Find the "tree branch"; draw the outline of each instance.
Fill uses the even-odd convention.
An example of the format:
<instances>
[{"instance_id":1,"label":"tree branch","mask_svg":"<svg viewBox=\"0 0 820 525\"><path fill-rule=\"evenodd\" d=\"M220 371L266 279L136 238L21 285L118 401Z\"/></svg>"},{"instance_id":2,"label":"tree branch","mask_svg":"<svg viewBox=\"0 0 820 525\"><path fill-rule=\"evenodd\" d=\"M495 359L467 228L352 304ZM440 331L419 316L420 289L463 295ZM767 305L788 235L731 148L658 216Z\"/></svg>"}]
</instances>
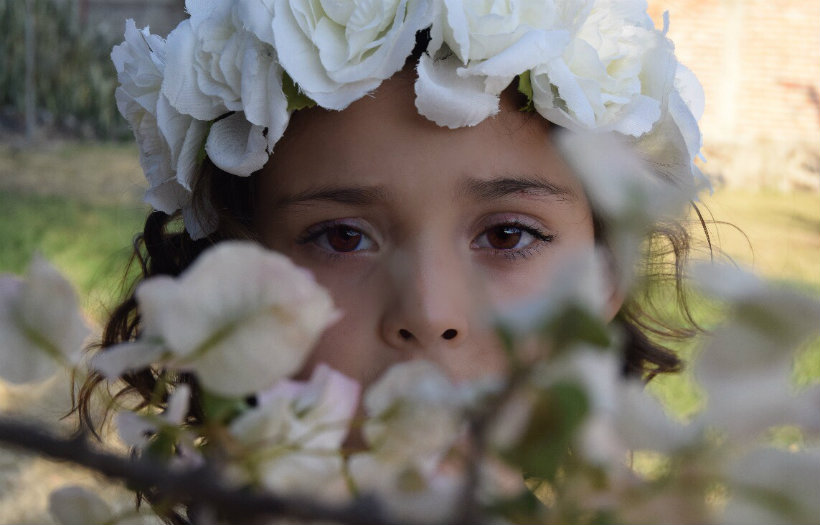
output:
<instances>
[{"instance_id":1,"label":"tree branch","mask_svg":"<svg viewBox=\"0 0 820 525\"><path fill-rule=\"evenodd\" d=\"M382 511L378 501L371 497L358 498L346 506L329 506L301 497L278 497L268 493L253 492L246 488L237 488L226 483L219 474L207 466L184 470L167 466L145 457L130 458L102 451L91 445L85 435L76 435L70 438L64 438L44 429L40 425L0 416L0 442L54 459L67 461L83 466L110 478L124 481L135 489L155 492L171 502L211 509L231 522L250 522L259 517L279 517L346 524L377 525L410 525L387 518Z\"/></svg>"}]
</instances>

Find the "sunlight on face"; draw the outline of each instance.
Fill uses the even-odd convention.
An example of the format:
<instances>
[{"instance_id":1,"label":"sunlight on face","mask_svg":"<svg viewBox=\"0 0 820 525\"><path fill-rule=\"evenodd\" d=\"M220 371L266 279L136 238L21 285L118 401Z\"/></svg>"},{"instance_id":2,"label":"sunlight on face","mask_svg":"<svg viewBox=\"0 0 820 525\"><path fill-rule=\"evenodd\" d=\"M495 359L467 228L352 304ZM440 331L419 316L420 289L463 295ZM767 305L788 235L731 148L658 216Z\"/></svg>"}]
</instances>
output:
<instances>
[{"instance_id":1,"label":"sunlight on face","mask_svg":"<svg viewBox=\"0 0 820 525\"><path fill-rule=\"evenodd\" d=\"M504 356L487 321L489 311L536 295L548 286L551 275L563 258L594 244L593 218L583 191L552 145L548 123L536 115L519 112L513 101L502 97L502 112L474 127L451 130L437 126L416 113L411 77L402 73L385 82L372 97L365 97L341 112L316 109L297 111L258 183L256 227L264 244L291 257L296 263L311 270L321 284L328 288L344 317L324 334L307 368L321 361L368 385L388 366L398 361L423 357L437 362L455 379L473 378L504 369Z\"/></svg>"}]
</instances>

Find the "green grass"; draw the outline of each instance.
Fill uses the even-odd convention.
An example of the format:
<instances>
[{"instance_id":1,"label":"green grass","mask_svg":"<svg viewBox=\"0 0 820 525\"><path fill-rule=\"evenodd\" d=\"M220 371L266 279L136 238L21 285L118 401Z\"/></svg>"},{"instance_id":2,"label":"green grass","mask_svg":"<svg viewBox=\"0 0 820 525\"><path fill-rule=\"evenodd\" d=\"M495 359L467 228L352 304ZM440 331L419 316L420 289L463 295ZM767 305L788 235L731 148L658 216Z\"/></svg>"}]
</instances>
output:
<instances>
[{"instance_id":1,"label":"green grass","mask_svg":"<svg viewBox=\"0 0 820 525\"><path fill-rule=\"evenodd\" d=\"M91 317L99 322L118 292L124 268L130 254L130 242L145 216L146 210L142 205L112 206L85 203L73 198L0 190L0 245L4 246L0 254L0 272L23 274L35 253L39 253L54 264L76 287L81 298L81 304Z\"/></svg>"}]
</instances>

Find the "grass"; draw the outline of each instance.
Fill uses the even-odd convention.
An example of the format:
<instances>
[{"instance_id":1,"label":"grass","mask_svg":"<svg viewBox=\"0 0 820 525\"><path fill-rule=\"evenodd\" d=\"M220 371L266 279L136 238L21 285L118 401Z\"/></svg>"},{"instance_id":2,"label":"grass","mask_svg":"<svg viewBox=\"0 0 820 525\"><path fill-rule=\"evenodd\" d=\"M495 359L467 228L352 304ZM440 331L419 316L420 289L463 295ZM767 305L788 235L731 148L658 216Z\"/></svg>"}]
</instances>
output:
<instances>
[{"instance_id":1,"label":"grass","mask_svg":"<svg viewBox=\"0 0 820 525\"><path fill-rule=\"evenodd\" d=\"M736 263L780 284L820 298L820 195L812 193L784 193L772 190L751 191L747 190L724 189L703 197L701 205L718 257L728 258ZM682 373L659 377L650 384L650 389L672 413L683 420L696 413L705 401L692 376L691 369ZM798 388L820 383L820 338L806 343L798 353L794 366L793 381ZM703 322L704 327L712 326L722 317L716 305L697 300L694 305L695 318ZM698 347L697 341L678 344L676 349L686 362L691 360Z\"/></svg>"},{"instance_id":2,"label":"grass","mask_svg":"<svg viewBox=\"0 0 820 525\"><path fill-rule=\"evenodd\" d=\"M24 273L34 255L39 253L57 267L78 290L83 308L95 321L101 321L118 295L124 267L130 255L131 240L143 221L148 208L139 201L140 188L137 177L141 178L134 148L129 146L84 144L63 144L43 150L16 150L0 145L0 272Z\"/></svg>"},{"instance_id":3,"label":"grass","mask_svg":"<svg viewBox=\"0 0 820 525\"><path fill-rule=\"evenodd\" d=\"M35 252L40 254L59 268L78 289L84 309L98 321L115 298L122 276L123 269L130 255L130 240L145 217L145 209L140 206L122 207L84 204L68 198L35 195L9 191L0 191L0 208L3 217L0 221L0 238L4 248L0 254L0 271L23 274Z\"/></svg>"}]
</instances>

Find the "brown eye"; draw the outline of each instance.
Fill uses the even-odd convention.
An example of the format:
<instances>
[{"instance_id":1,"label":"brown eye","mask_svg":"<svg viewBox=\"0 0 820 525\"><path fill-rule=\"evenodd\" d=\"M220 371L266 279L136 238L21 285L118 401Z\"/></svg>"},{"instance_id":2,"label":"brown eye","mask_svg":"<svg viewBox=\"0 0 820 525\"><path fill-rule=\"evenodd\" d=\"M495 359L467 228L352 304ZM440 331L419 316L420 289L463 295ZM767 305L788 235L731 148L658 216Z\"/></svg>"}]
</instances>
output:
<instances>
[{"instance_id":1,"label":"brown eye","mask_svg":"<svg viewBox=\"0 0 820 525\"><path fill-rule=\"evenodd\" d=\"M328 245L335 251L340 252L350 252L356 250L359 246L362 240L362 233L356 230L343 225L330 227L326 232L327 240Z\"/></svg>"},{"instance_id":2,"label":"brown eye","mask_svg":"<svg viewBox=\"0 0 820 525\"><path fill-rule=\"evenodd\" d=\"M507 225L492 228L486 232L488 244L494 249L503 250L513 249L517 247L524 233L522 229L514 226Z\"/></svg>"}]
</instances>

